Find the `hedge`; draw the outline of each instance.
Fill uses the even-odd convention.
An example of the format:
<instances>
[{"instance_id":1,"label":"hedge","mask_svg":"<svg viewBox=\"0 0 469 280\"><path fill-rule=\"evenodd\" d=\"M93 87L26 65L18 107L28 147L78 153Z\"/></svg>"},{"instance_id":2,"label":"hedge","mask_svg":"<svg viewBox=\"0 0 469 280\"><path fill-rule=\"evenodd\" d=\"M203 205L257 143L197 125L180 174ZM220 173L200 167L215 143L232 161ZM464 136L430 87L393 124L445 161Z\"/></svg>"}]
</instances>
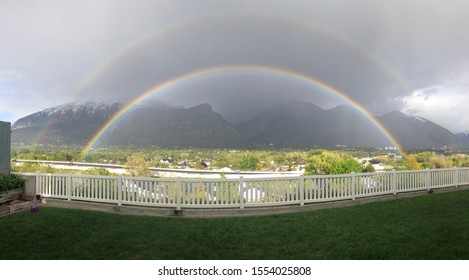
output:
<instances>
[{"instance_id":1,"label":"hedge","mask_svg":"<svg viewBox=\"0 0 469 280\"><path fill-rule=\"evenodd\" d=\"M0 192L7 191L13 189L21 188L25 187L25 180L21 177L15 174L12 174L8 175L0 175Z\"/></svg>"}]
</instances>

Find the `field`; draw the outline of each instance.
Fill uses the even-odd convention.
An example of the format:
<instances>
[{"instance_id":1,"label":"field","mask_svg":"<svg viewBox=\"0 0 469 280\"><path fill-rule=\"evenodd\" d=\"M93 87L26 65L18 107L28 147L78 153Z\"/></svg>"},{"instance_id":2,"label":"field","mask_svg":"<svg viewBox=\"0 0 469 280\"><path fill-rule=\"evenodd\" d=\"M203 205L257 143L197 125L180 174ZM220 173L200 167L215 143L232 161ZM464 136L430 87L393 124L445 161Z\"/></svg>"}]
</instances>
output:
<instances>
[{"instance_id":1,"label":"field","mask_svg":"<svg viewBox=\"0 0 469 280\"><path fill-rule=\"evenodd\" d=\"M253 217L214 218L210 219L168 218L120 215L88 211L42 207L38 213L24 212L0 218L0 259L191 259L419 259L469 259L469 190L435 194L343 208L321 210L303 213Z\"/></svg>"}]
</instances>

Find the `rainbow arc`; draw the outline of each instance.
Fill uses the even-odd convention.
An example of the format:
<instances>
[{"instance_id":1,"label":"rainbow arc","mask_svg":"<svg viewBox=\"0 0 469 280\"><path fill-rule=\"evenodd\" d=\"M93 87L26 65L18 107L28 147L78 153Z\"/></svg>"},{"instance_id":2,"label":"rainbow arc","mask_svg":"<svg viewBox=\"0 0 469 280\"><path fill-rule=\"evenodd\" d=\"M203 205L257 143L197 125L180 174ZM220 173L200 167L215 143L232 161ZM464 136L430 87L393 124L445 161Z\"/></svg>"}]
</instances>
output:
<instances>
[{"instance_id":1,"label":"rainbow arc","mask_svg":"<svg viewBox=\"0 0 469 280\"><path fill-rule=\"evenodd\" d=\"M403 155L405 154L401 146L389 131L382 125L378 119L374 116L360 104L338 89L318 79L293 70L269 66L244 64L242 65L224 65L200 69L192 71L158 84L140 94L135 98L126 104L109 119L94 135L88 142L83 149L80 155L80 159L86 154L115 122L124 115L141 102L150 97L190 83L213 77L218 77L224 75L246 74L259 75L265 75L281 79L285 79L305 84L335 97L343 101L357 111L363 116L387 138L390 144L398 149L399 153Z\"/></svg>"}]
</instances>

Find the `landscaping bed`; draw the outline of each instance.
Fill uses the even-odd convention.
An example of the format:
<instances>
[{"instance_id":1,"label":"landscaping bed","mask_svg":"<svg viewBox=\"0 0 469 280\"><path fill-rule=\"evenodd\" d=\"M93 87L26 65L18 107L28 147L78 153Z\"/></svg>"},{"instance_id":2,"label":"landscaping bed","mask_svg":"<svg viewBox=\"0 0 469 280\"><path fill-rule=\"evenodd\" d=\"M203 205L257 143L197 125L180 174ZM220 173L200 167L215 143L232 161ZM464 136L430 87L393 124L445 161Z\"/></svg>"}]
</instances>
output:
<instances>
[{"instance_id":1,"label":"landscaping bed","mask_svg":"<svg viewBox=\"0 0 469 280\"><path fill-rule=\"evenodd\" d=\"M34 201L29 200L29 201L24 198L24 179L23 179L17 175L11 174L13 175L4 175L0 176L0 216L5 215L16 212L21 210L30 208Z\"/></svg>"},{"instance_id":2,"label":"landscaping bed","mask_svg":"<svg viewBox=\"0 0 469 280\"><path fill-rule=\"evenodd\" d=\"M13 200L8 202L2 203L0 205L0 217L4 215L5 215L23 210L30 209L34 202L33 201L17 200Z\"/></svg>"},{"instance_id":3,"label":"landscaping bed","mask_svg":"<svg viewBox=\"0 0 469 280\"><path fill-rule=\"evenodd\" d=\"M0 192L0 216L5 215L26 209L30 209L30 208L34 201L29 200L29 201L24 198L24 189L23 188L19 189L10 190L5 192Z\"/></svg>"},{"instance_id":4,"label":"landscaping bed","mask_svg":"<svg viewBox=\"0 0 469 280\"><path fill-rule=\"evenodd\" d=\"M16 189L0 192L0 204L3 203L9 202L20 198L24 193L24 189L23 188L20 188Z\"/></svg>"}]
</instances>

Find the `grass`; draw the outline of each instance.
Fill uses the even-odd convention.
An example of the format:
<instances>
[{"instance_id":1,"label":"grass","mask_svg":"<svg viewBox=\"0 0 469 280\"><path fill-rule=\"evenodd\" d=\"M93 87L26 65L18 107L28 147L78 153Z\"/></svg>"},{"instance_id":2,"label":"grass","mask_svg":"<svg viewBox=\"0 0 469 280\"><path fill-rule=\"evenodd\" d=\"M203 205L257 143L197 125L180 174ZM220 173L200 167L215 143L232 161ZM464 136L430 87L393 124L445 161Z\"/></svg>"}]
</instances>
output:
<instances>
[{"instance_id":1,"label":"grass","mask_svg":"<svg viewBox=\"0 0 469 280\"><path fill-rule=\"evenodd\" d=\"M0 218L0 259L281 259L469 259L469 190L429 195L334 209L320 210L311 212L268 216L201 219L171 218L132 216L77 210L42 207L38 213L24 212Z\"/></svg>"}]
</instances>

